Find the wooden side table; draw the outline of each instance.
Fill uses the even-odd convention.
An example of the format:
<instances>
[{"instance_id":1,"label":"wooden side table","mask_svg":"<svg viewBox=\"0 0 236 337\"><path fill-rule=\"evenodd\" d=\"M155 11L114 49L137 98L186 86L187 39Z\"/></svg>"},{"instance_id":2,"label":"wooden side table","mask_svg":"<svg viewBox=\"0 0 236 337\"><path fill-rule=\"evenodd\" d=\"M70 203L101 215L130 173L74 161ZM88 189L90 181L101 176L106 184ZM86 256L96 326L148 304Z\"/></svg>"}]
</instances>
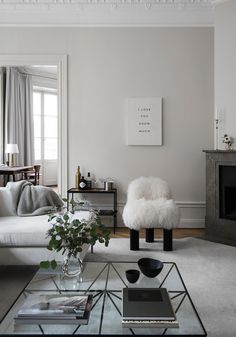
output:
<instances>
[{"instance_id":1,"label":"wooden side table","mask_svg":"<svg viewBox=\"0 0 236 337\"><path fill-rule=\"evenodd\" d=\"M11 181L10 180L10 176L12 176L12 179L15 183L16 179L16 175L20 173L24 173L29 170L33 170L34 166L16 166L12 167L6 166L1 166L0 169L0 175L3 175L4 177L4 186L6 186L7 182Z\"/></svg>"},{"instance_id":2,"label":"wooden side table","mask_svg":"<svg viewBox=\"0 0 236 337\"><path fill-rule=\"evenodd\" d=\"M103 188L99 188L85 189L84 190L75 188L72 188L67 191L67 209L69 209L69 199L71 194L71 199L74 200L74 194L99 194L97 195L111 194L113 197L113 207L111 210L105 209L99 210L99 215L104 216L112 216L113 218L113 229L114 233L117 226L117 190L118 189L114 188L110 190L104 190Z\"/></svg>"}]
</instances>

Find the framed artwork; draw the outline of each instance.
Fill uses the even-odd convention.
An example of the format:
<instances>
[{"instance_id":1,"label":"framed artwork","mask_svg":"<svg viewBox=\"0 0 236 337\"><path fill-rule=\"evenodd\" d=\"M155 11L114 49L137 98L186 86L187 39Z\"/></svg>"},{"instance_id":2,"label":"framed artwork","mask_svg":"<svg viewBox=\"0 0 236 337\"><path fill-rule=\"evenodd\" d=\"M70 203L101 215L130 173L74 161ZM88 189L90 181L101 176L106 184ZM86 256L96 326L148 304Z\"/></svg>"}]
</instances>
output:
<instances>
[{"instance_id":1,"label":"framed artwork","mask_svg":"<svg viewBox=\"0 0 236 337\"><path fill-rule=\"evenodd\" d=\"M141 97L137 98L126 98L126 111L128 119L127 136L127 145L162 145L162 98L158 97L144 98Z\"/></svg>"}]
</instances>

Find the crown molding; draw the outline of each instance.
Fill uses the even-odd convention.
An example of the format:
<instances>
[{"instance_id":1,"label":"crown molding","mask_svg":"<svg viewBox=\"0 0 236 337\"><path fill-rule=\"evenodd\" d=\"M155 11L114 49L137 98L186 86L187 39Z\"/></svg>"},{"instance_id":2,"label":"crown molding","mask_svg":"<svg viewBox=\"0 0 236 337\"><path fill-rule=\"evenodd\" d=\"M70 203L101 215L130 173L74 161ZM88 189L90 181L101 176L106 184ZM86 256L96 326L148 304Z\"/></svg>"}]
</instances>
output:
<instances>
[{"instance_id":1,"label":"crown molding","mask_svg":"<svg viewBox=\"0 0 236 337\"><path fill-rule=\"evenodd\" d=\"M214 26L214 9L216 5L225 0L0 0L0 26Z\"/></svg>"},{"instance_id":2,"label":"crown molding","mask_svg":"<svg viewBox=\"0 0 236 337\"><path fill-rule=\"evenodd\" d=\"M178 8L182 9L186 7L197 8L203 8L207 6L213 7L215 4L222 3L228 0L0 0L0 4L9 4L13 5L16 4L20 5L25 4L29 5L31 4L35 5L44 4L48 5L53 4L57 4L61 5L66 4L94 4L134 4L151 3L156 5L160 7L173 8L175 9Z\"/></svg>"}]
</instances>

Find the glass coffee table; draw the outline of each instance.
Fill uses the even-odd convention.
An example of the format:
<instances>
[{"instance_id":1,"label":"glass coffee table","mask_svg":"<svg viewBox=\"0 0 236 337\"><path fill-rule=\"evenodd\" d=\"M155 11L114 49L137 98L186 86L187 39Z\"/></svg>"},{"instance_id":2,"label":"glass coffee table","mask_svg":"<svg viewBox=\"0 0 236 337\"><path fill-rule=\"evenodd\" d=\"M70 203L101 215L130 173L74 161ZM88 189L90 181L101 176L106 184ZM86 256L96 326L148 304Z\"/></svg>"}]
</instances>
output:
<instances>
[{"instance_id":1,"label":"glass coffee table","mask_svg":"<svg viewBox=\"0 0 236 337\"><path fill-rule=\"evenodd\" d=\"M164 262L164 266L160 274L154 278L148 278L141 273L138 282L131 284L126 280L125 271L129 269L138 269L137 262L85 262L81 278L64 278L60 271L60 266L54 271L44 270L40 269L15 302L4 319L0 326L0 334L47 334L102 335L158 335L171 336L175 335L180 336L208 336L187 290L181 275L175 263L171 262ZM93 294L93 304L88 325L64 324L57 325L49 324L39 325L15 323L14 318L16 314L24 302L26 298L30 298L31 294L48 294L52 295L59 294ZM143 287L147 288L160 287L164 287L168 290L179 324L179 328L123 328L121 320L122 300L122 289L126 287Z\"/></svg>"}]
</instances>

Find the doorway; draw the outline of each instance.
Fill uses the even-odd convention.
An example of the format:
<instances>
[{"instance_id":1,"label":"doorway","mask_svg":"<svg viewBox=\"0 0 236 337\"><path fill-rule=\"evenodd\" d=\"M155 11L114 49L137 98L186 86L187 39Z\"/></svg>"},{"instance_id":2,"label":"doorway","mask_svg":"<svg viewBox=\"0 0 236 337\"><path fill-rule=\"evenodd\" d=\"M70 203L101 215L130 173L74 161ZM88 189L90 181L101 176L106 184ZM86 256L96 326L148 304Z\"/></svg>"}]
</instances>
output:
<instances>
[{"instance_id":1,"label":"doorway","mask_svg":"<svg viewBox=\"0 0 236 337\"><path fill-rule=\"evenodd\" d=\"M43 88L47 88L48 92L43 92L40 97L43 102L43 115L41 127L41 130L44 129L43 138L41 132L41 147L44 152L42 157L42 150L41 153L41 157L38 161L36 158L36 163L41 160L43 164L43 170L47 172L44 184L50 185L54 185L55 179L50 181L50 174L53 170L53 165L57 170L56 177L58 187L58 191L62 196L66 196L67 188L67 55L0 55L0 66L6 67L7 66L41 67L53 67L57 69L57 86L56 109L57 121L56 134L52 137L49 136L45 128L50 119L55 118L50 112L48 116L45 112L48 108L48 104L45 105L45 101L54 101L54 108L55 106L55 92L50 91L47 85ZM51 146L51 154L49 155L50 150L49 150L50 146L46 146L48 150L45 154L45 142L48 144L54 144L54 150ZM48 158L53 156L52 151L54 152L54 158ZM35 91L37 91L37 86L35 86ZM45 124L45 119L47 116L47 121ZM55 149L55 141L56 143L56 152ZM36 129L38 132L38 127Z\"/></svg>"},{"instance_id":2,"label":"doorway","mask_svg":"<svg viewBox=\"0 0 236 337\"><path fill-rule=\"evenodd\" d=\"M58 96L57 73L57 66L37 66L27 68L28 72L35 75L33 77L33 112L34 134L34 142L35 164L41 166L40 184L47 186L52 186L57 187L58 183L58 175L57 171L58 163Z\"/></svg>"}]
</instances>

